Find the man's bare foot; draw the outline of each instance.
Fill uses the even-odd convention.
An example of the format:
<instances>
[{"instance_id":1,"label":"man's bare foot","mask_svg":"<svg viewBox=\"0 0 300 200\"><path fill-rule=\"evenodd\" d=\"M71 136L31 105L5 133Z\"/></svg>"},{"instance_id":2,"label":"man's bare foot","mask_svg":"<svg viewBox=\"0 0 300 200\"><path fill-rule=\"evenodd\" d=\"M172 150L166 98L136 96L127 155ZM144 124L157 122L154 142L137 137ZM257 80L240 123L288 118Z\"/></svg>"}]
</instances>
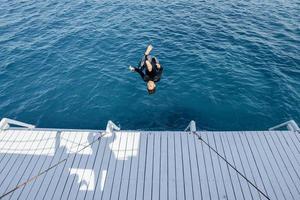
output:
<instances>
[{"instance_id":1,"label":"man's bare foot","mask_svg":"<svg viewBox=\"0 0 300 200\"><path fill-rule=\"evenodd\" d=\"M150 46L149 44L145 52L145 55L149 55L153 48L153 47L150 43Z\"/></svg>"}]
</instances>

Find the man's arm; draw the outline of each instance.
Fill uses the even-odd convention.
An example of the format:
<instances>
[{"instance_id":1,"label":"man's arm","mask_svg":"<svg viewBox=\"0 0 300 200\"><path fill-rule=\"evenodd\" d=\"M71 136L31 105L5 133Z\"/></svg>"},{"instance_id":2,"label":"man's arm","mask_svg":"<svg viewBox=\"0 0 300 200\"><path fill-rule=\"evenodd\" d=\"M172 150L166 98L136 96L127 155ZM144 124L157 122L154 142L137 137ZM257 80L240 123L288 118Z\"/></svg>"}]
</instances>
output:
<instances>
[{"instance_id":1,"label":"man's arm","mask_svg":"<svg viewBox=\"0 0 300 200\"><path fill-rule=\"evenodd\" d=\"M154 56L152 62L153 62L157 70L160 71L162 67L161 68L161 64L160 64L158 59L155 57Z\"/></svg>"},{"instance_id":2,"label":"man's arm","mask_svg":"<svg viewBox=\"0 0 300 200\"><path fill-rule=\"evenodd\" d=\"M162 70L162 67L159 62L158 64L157 62L156 66L158 70Z\"/></svg>"},{"instance_id":3,"label":"man's arm","mask_svg":"<svg viewBox=\"0 0 300 200\"><path fill-rule=\"evenodd\" d=\"M163 71L163 67L161 65L159 69L158 68L155 76L153 79L154 83L155 82L159 81L162 75Z\"/></svg>"},{"instance_id":4,"label":"man's arm","mask_svg":"<svg viewBox=\"0 0 300 200\"><path fill-rule=\"evenodd\" d=\"M144 81L144 77L145 75L141 69L139 68L134 67L134 71L140 74L141 77Z\"/></svg>"},{"instance_id":5,"label":"man's arm","mask_svg":"<svg viewBox=\"0 0 300 200\"><path fill-rule=\"evenodd\" d=\"M159 74L162 74L163 70L163 68L159 63L159 67L157 64L157 70Z\"/></svg>"}]
</instances>

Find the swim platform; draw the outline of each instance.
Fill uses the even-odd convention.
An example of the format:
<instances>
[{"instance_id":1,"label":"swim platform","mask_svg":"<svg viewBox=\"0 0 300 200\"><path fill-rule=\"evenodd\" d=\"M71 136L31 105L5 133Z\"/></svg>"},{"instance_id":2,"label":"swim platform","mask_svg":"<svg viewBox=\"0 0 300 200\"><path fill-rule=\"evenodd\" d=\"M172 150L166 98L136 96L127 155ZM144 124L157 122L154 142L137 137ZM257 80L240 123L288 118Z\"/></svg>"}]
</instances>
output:
<instances>
[{"instance_id":1,"label":"swim platform","mask_svg":"<svg viewBox=\"0 0 300 200\"><path fill-rule=\"evenodd\" d=\"M110 120L104 130L94 130L37 128L33 125L3 118L0 123L0 195L2 199L95 199L99 200L116 199L145 199L182 200L205 199L300 199L300 137L299 128L296 123L292 120L265 131L196 131L196 122L192 121L185 131L145 131L121 130ZM275 130L285 126L288 130Z\"/></svg>"}]
</instances>

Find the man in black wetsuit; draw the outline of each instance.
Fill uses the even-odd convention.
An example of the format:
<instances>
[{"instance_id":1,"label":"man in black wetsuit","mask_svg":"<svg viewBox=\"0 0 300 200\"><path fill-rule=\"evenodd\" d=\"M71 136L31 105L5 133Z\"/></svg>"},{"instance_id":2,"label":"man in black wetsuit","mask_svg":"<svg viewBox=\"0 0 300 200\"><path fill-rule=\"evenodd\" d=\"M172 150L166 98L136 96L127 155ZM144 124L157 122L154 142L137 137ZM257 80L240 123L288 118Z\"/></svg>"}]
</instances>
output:
<instances>
[{"instance_id":1,"label":"man in black wetsuit","mask_svg":"<svg viewBox=\"0 0 300 200\"><path fill-rule=\"evenodd\" d=\"M152 45L149 45L146 50L144 55L139 65L139 67L135 67L129 66L129 69L133 72L138 72L144 81L147 82L147 89L149 93L149 94L153 94L155 92L156 86L155 82L158 82L162 76L163 68L156 57L151 58L150 53L153 48ZM145 69L145 74L144 72Z\"/></svg>"}]
</instances>

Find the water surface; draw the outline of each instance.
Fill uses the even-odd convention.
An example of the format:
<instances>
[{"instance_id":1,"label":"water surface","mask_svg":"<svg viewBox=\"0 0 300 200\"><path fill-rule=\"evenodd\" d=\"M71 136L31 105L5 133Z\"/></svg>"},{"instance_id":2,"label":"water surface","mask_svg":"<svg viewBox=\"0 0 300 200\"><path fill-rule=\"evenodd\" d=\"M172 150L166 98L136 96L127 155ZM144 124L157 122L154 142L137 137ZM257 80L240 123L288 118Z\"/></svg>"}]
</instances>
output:
<instances>
[{"instance_id":1,"label":"water surface","mask_svg":"<svg viewBox=\"0 0 300 200\"><path fill-rule=\"evenodd\" d=\"M106 121L110 119L120 124L123 129L172 130L182 130L192 118L197 121L199 129L214 130L264 130L273 125L292 118L300 122L300 4L298 0L230 1L176 1L172 0L160 1L114 1L110 0L98 1L30 1L2 0L0 10L0 117L8 117L35 124L40 127L85 128L96 129L105 127ZM159 58L165 69L163 77L159 83L156 94L149 96L144 83L137 74L130 73L127 68L129 64L136 65L149 42L154 46L153 54Z\"/></svg>"}]
</instances>

